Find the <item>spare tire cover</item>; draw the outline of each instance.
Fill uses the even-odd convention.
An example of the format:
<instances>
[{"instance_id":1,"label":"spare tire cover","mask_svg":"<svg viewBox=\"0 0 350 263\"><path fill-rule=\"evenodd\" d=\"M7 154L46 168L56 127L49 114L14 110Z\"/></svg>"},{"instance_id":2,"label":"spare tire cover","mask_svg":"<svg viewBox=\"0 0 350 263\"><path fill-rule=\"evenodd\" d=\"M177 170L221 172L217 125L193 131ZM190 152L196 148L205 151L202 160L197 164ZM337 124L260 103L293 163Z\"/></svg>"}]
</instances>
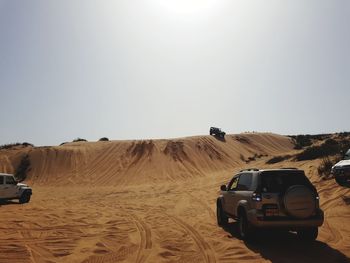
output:
<instances>
[{"instance_id":1,"label":"spare tire cover","mask_svg":"<svg viewBox=\"0 0 350 263\"><path fill-rule=\"evenodd\" d=\"M316 205L315 197L313 193L310 189L305 186L301 185L295 185L288 188L285 194L284 198L284 202L285 208L288 214L296 218L302 219L310 217L314 212Z\"/></svg>"}]
</instances>

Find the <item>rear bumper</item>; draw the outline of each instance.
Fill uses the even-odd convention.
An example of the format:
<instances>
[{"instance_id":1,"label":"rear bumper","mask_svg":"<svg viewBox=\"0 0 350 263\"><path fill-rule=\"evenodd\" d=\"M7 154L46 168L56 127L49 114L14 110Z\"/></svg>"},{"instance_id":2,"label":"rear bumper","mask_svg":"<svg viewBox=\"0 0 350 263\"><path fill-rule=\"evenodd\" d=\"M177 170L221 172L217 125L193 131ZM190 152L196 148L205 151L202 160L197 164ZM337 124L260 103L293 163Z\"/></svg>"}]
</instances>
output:
<instances>
[{"instance_id":1,"label":"rear bumper","mask_svg":"<svg viewBox=\"0 0 350 263\"><path fill-rule=\"evenodd\" d=\"M263 228L286 228L291 229L307 227L318 227L322 225L324 221L324 213L323 211L319 209L317 215L311 218L305 219L282 218L279 218L267 219L261 216L257 211L258 210L252 209L254 210L250 210L247 214L248 220L254 227Z\"/></svg>"}]
</instances>

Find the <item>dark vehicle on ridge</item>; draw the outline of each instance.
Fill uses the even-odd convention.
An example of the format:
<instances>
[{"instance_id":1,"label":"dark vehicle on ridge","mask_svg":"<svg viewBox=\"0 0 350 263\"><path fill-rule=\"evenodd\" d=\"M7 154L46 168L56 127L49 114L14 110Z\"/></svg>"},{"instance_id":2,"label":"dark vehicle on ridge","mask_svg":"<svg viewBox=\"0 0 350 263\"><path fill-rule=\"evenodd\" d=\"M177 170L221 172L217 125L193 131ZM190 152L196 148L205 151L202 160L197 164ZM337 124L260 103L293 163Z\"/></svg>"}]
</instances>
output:
<instances>
[{"instance_id":1,"label":"dark vehicle on ridge","mask_svg":"<svg viewBox=\"0 0 350 263\"><path fill-rule=\"evenodd\" d=\"M210 127L210 135L219 136L217 137L225 138L223 137L227 134L219 128L215 127Z\"/></svg>"}]
</instances>

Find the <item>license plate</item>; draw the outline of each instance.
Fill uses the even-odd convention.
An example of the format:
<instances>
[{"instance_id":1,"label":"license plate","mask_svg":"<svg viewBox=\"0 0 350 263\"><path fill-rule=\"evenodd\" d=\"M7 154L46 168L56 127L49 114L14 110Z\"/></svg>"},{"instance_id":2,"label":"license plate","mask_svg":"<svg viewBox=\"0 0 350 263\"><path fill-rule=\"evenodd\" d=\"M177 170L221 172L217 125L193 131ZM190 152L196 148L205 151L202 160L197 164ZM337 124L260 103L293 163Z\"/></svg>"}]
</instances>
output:
<instances>
[{"instance_id":1,"label":"license plate","mask_svg":"<svg viewBox=\"0 0 350 263\"><path fill-rule=\"evenodd\" d=\"M278 216L278 209L274 208L267 208L265 211L265 216L269 216L267 217L274 216Z\"/></svg>"}]
</instances>

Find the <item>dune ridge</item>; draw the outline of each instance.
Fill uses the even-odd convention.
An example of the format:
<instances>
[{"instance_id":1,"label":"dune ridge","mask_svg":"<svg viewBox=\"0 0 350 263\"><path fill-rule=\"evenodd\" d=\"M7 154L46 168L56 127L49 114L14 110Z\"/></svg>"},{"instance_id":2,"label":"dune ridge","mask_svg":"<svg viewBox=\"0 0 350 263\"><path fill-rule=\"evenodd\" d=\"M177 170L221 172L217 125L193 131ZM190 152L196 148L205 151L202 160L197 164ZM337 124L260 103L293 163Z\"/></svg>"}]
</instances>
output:
<instances>
[{"instance_id":1,"label":"dune ridge","mask_svg":"<svg viewBox=\"0 0 350 263\"><path fill-rule=\"evenodd\" d=\"M69 183L77 185L83 183L95 185L120 185L149 182L151 180L157 182L167 180L175 180L198 176L203 176L214 171L231 169L244 163L243 158L249 158L255 154L262 155L273 155L292 149L292 143L289 138L278 135L265 133L267 134L253 134L227 135L224 141L211 136L199 136L167 140L112 141L108 142L77 142L54 147L40 147L27 150L31 163L31 170L28 177L28 182L42 185L49 184L62 185ZM7 165L3 170L12 172L11 162L7 160L2 165ZM0 158L7 159L6 154L0 154Z\"/></svg>"}]
</instances>

